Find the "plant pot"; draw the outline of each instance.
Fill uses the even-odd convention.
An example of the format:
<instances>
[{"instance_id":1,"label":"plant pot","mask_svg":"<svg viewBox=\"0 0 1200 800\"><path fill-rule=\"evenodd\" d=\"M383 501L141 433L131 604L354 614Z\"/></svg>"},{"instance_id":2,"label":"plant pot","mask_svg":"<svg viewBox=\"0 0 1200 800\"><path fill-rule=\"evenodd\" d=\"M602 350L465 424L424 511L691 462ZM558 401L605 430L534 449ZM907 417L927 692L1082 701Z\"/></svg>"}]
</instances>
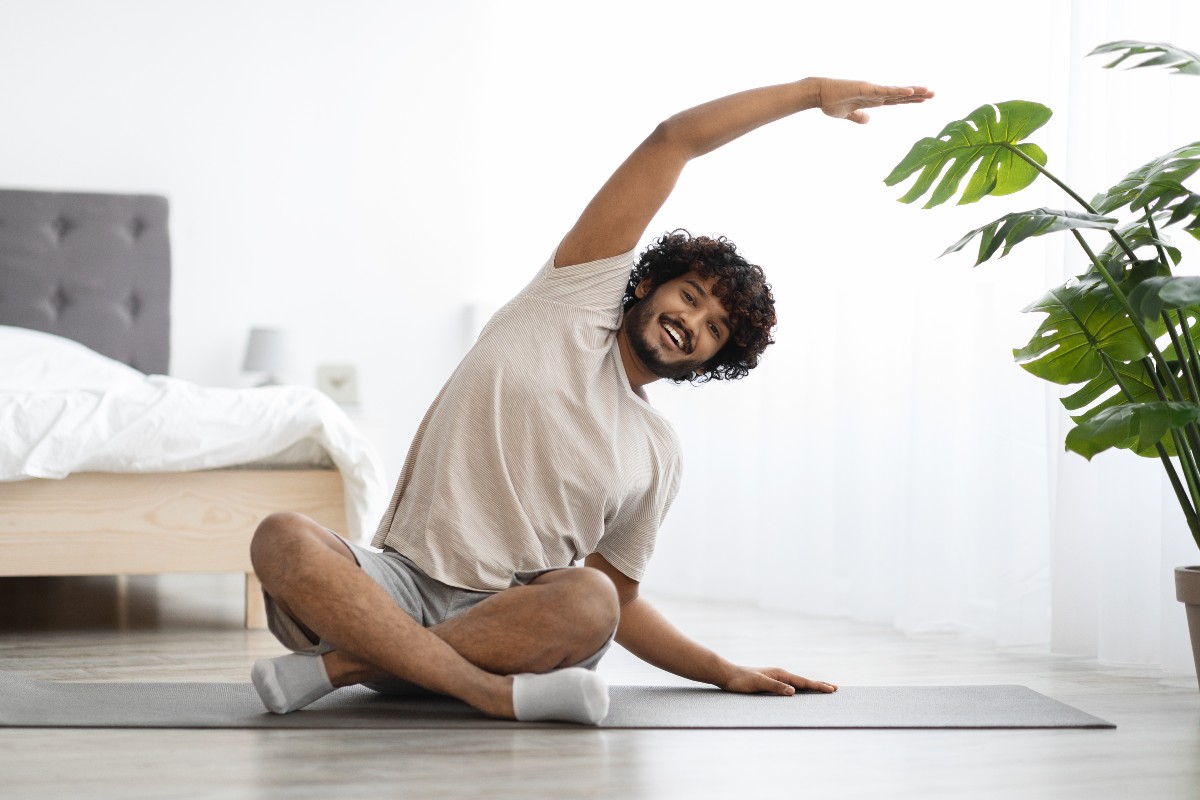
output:
<instances>
[{"instance_id":1,"label":"plant pot","mask_svg":"<svg viewBox=\"0 0 1200 800\"><path fill-rule=\"evenodd\" d=\"M1199 566L1181 567L1175 569L1177 599L1185 604L1191 639L1192 650L1197 669L1198 684L1200 681L1200 565Z\"/></svg>"}]
</instances>

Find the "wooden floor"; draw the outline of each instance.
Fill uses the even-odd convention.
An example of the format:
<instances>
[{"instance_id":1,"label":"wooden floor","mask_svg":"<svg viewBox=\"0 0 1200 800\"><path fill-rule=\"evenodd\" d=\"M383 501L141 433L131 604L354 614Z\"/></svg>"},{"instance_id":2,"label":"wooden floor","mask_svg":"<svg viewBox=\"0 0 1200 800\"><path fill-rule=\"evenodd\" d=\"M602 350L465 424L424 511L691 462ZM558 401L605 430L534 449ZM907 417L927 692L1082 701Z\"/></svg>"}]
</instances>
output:
<instances>
[{"instance_id":1,"label":"wooden floor","mask_svg":"<svg viewBox=\"0 0 1200 800\"><path fill-rule=\"evenodd\" d=\"M919 731L600 731L269 731L0 729L0 798L329 798L366 797L444 798L571 797L656 798L1088 798L1200 798L1200 694L1194 677L1112 667L1025 650L1001 650L955 636L903 636L885 628L706 604L662 601L658 603L678 625L729 656L750 663L779 662L811 677L847 684L1022 684L1118 724L1117 730ZM0 668L52 681L245 681L254 658L283 652L268 633L241 629L240 578L208 575L161 578L0 579ZM611 683L678 683L615 648L600 669Z\"/></svg>"}]
</instances>

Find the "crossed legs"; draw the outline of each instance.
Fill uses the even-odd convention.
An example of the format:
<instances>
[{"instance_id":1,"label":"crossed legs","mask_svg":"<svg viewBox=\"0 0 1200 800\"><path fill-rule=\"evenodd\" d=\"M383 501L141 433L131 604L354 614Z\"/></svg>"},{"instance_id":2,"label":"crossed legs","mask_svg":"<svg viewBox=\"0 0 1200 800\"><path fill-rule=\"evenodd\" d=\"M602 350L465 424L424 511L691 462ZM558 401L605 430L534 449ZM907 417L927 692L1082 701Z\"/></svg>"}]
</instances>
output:
<instances>
[{"instance_id":1,"label":"crossed legs","mask_svg":"<svg viewBox=\"0 0 1200 800\"><path fill-rule=\"evenodd\" d=\"M273 600L308 631L336 648L320 658L333 687L398 677L440 693L454 696L492 716L514 718L514 673L545 673L580 662L601 648L616 625L619 609L615 587L601 572L585 568L561 570L541 575L530 584L500 592L454 618L427 630L411 618L361 569L344 543L310 518L287 512L271 515L258 527L250 548L254 569Z\"/></svg>"}]
</instances>

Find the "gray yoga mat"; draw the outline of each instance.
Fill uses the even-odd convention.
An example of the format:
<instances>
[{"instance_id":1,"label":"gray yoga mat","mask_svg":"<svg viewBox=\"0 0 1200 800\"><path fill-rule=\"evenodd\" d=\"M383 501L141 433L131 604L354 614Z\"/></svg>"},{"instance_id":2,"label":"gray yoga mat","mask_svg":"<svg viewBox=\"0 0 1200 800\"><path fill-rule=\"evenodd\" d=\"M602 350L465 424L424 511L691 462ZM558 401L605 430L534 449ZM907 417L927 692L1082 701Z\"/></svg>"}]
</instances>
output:
<instances>
[{"instance_id":1,"label":"gray yoga mat","mask_svg":"<svg viewBox=\"0 0 1200 800\"><path fill-rule=\"evenodd\" d=\"M250 683L68 683L39 681L9 672L0 672L0 727L167 728L497 728L569 727L561 723L522 723L490 719L459 701L435 696L403 698L384 696L358 686L339 690L300 711L283 716L266 713ZM729 694L707 687L615 686L610 689L610 712L601 727L614 728L1113 728L1112 724L1021 686L848 686L833 694L799 693L791 697Z\"/></svg>"}]
</instances>

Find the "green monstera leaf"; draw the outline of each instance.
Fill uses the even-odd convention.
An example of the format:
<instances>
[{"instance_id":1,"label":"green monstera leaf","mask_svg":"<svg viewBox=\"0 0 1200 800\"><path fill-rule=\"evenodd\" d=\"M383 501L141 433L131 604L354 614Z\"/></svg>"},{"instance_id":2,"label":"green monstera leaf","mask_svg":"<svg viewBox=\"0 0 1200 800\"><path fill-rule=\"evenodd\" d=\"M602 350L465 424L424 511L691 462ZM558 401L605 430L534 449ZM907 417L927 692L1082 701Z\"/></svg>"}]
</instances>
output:
<instances>
[{"instance_id":1,"label":"green monstera leaf","mask_svg":"<svg viewBox=\"0 0 1200 800\"><path fill-rule=\"evenodd\" d=\"M1190 307L1200 307L1200 277L1185 276L1183 277L1151 277L1140 283L1130 294L1130 303L1136 312L1144 319L1155 319L1166 309L1182 309Z\"/></svg>"},{"instance_id":2,"label":"green monstera leaf","mask_svg":"<svg viewBox=\"0 0 1200 800\"><path fill-rule=\"evenodd\" d=\"M1145 221L1137 221L1117 229L1117 233L1125 244L1135 251L1147 247L1162 247L1172 264L1178 266L1182 257L1182 251L1173 245L1167 237L1155 231ZM1114 239L1098 255L1106 264L1125 261L1124 249ZM1162 265L1162 269L1169 271L1168 265Z\"/></svg>"},{"instance_id":3,"label":"green monstera leaf","mask_svg":"<svg viewBox=\"0 0 1200 800\"><path fill-rule=\"evenodd\" d=\"M938 136L921 139L885 179L885 185L894 186L919 171L918 179L900 201L908 204L933 190L924 208L931 208L943 203L955 195L962 180L974 170L958 201L960 205L976 202L985 196L1010 194L1025 188L1036 179L1038 172L1024 157L1044 166L1048 157L1037 144L1020 142L1051 119L1052 111L1044 105L1025 101L1007 101L998 104L981 106L964 119L949 123Z\"/></svg>"},{"instance_id":4,"label":"green monstera leaf","mask_svg":"<svg viewBox=\"0 0 1200 800\"><path fill-rule=\"evenodd\" d=\"M1144 360L1127 362L1116 361L1110 358L1104 369L1077 391L1061 398L1061 402L1068 411L1086 410L1070 418L1078 425L1112 409L1123 405L1158 402L1161 398L1147 371ZM1166 367L1181 384L1186 380L1183 374L1186 365L1179 361L1173 345L1164 351L1164 360ZM1168 456L1175 456L1177 451L1173 437L1165 437L1161 443ZM1138 456L1156 457L1159 452L1152 446L1134 450ZM1164 329L1160 322L1154 321L1152 328L1154 335L1162 335ZM1200 331L1193 327L1189 331L1194 344L1200 336Z\"/></svg>"},{"instance_id":5,"label":"green monstera leaf","mask_svg":"<svg viewBox=\"0 0 1200 800\"><path fill-rule=\"evenodd\" d=\"M1152 43L1133 40L1122 40L1099 45L1090 52L1089 56L1109 53L1124 52L1119 58L1104 66L1109 69L1117 67L1131 57L1139 55L1150 55L1151 57L1138 63L1126 64L1128 68L1160 66L1175 70L1178 74L1200 75L1200 55L1167 43Z\"/></svg>"},{"instance_id":6,"label":"green monstera leaf","mask_svg":"<svg viewBox=\"0 0 1200 800\"><path fill-rule=\"evenodd\" d=\"M991 258L1003 246L1001 257L1006 256L1015 245L1031 237L1073 228L1091 228L1111 230L1117 225L1118 219L1079 212L1040 208L1027 211L1008 214L968 233L941 255L959 251L977 235L981 236L976 266Z\"/></svg>"},{"instance_id":7,"label":"green monstera leaf","mask_svg":"<svg viewBox=\"0 0 1200 800\"><path fill-rule=\"evenodd\" d=\"M1154 454L1156 444L1165 444L1170 439L1169 432L1200 421L1200 403L1173 401L1124 404L1106 409L1072 429L1066 436L1066 447L1090 460L1095 455L1113 447L1130 449L1140 454Z\"/></svg>"},{"instance_id":8,"label":"green monstera leaf","mask_svg":"<svg viewBox=\"0 0 1200 800\"><path fill-rule=\"evenodd\" d=\"M1167 222L1168 225L1175 225L1190 216L1193 220L1185 228L1193 237L1200 238L1200 193L1190 192L1187 196L1174 205L1172 212Z\"/></svg>"},{"instance_id":9,"label":"green monstera leaf","mask_svg":"<svg viewBox=\"0 0 1200 800\"><path fill-rule=\"evenodd\" d=\"M1118 362L1135 361L1147 356L1148 348L1117 300L1099 276L1089 274L1051 290L1042 298L1023 310L1027 312L1041 311L1048 315L1026 346L1013 351L1014 359L1030 373L1057 384L1082 383L1096 378L1105 368L1101 353Z\"/></svg>"},{"instance_id":10,"label":"green monstera leaf","mask_svg":"<svg viewBox=\"0 0 1200 800\"><path fill-rule=\"evenodd\" d=\"M1118 385L1109 369L1102 370L1081 388L1071 394L1061 398L1060 402L1069 412L1090 406L1085 412L1071 418L1078 422L1087 419L1106 408L1130 402L1150 402L1158 400L1158 395L1141 361L1129 362L1110 361L1110 365L1120 379L1121 386L1132 395L1132 400L1121 391L1109 394ZM1101 402L1095 402L1106 395L1110 395Z\"/></svg>"},{"instance_id":11,"label":"green monstera leaf","mask_svg":"<svg viewBox=\"0 0 1200 800\"><path fill-rule=\"evenodd\" d=\"M1196 215L1200 209L1200 198L1183 185L1183 181L1190 177L1200 169L1200 141L1176 149L1145 164L1126 175L1119 183L1092 199L1091 206L1099 213L1108 213L1127 205L1132 211L1144 210L1148 213L1163 216L1170 212L1167 225L1176 224L1189 217L1195 218L1186 228L1193 235L1200 235L1200 219Z\"/></svg>"}]
</instances>

